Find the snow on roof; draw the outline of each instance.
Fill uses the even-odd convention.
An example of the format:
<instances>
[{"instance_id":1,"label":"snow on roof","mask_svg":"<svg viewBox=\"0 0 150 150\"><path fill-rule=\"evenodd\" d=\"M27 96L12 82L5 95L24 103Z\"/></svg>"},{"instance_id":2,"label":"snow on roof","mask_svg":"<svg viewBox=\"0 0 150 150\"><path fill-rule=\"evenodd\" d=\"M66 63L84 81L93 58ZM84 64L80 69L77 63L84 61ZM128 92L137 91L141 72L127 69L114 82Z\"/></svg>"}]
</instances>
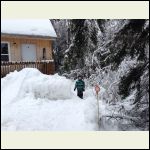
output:
<instances>
[{"instance_id":1,"label":"snow on roof","mask_svg":"<svg viewBox=\"0 0 150 150\"><path fill-rule=\"evenodd\" d=\"M1 33L8 34L23 35L42 36L53 37L57 37L56 33L49 19L16 19L18 20L14 19L10 19L8 20L1 20Z\"/></svg>"}]
</instances>

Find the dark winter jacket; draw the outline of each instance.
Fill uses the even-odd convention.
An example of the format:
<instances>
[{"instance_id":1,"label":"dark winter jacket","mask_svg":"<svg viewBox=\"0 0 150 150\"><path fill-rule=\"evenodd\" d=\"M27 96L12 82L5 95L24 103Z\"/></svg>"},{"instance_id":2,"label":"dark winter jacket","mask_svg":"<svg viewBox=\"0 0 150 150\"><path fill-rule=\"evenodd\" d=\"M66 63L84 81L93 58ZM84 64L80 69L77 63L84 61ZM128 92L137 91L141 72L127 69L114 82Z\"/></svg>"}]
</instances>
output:
<instances>
[{"instance_id":1,"label":"dark winter jacket","mask_svg":"<svg viewBox=\"0 0 150 150\"><path fill-rule=\"evenodd\" d=\"M82 92L85 91L85 84L83 80L77 80L75 84L75 86L74 91L77 87L77 90Z\"/></svg>"}]
</instances>

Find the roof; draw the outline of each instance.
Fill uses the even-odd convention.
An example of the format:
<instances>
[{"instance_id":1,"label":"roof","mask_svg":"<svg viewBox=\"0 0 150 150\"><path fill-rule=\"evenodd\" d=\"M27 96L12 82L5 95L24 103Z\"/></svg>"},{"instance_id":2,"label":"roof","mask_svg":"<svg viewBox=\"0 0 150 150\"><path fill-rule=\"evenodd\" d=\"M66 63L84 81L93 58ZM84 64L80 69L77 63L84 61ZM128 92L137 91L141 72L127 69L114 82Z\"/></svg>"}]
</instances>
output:
<instances>
[{"instance_id":1,"label":"roof","mask_svg":"<svg viewBox=\"0 0 150 150\"><path fill-rule=\"evenodd\" d=\"M1 34L5 34L20 35L34 36L49 37L56 38L57 36L55 31L49 19L10 19L8 20L1 20Z\"/></svg>"}]
</instances>

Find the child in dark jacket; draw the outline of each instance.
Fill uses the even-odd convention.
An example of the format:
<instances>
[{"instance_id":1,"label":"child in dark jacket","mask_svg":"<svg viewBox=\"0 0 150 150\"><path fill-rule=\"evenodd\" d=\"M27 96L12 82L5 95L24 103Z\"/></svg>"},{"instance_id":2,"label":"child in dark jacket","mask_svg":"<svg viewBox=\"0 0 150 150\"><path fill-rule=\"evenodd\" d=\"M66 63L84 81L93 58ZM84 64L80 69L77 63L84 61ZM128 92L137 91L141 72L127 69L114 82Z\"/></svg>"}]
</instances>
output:
<instances>
[{"instance_id":1,"label":"child in dark jacket","mask_svg":"<svg viewBox=\"0 0 150 150\"><path fill-rule=\"evenodd\" d=\"M83 98L83 91L85 91L85 84L83 80L82 81L82 76L78 76L78 80L76 81L74 91L77 89L77 96L81 98L82 100Z\"/></svg>"}]
</instances>

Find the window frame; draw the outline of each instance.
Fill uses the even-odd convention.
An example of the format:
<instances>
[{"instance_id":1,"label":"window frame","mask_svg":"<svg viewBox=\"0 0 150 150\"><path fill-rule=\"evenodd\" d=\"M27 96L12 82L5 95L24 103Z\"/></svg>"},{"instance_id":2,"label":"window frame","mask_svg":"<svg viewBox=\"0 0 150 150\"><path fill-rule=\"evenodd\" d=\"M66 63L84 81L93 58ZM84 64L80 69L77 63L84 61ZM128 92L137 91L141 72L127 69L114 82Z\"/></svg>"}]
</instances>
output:
<instances>
[{"instance_id":1,"label":"window frame","mask_svg":"<svg viewBox=\"0 0 150 150\"><path fill-rule=\"evenodd\" d=\"M1 55L8 55L8 61L11 61L10 48L10 42L5 41L1 41L1 44L4 43L8 45L8 54L2 54L1 52Z\"/></svg>"}]
</instances>

